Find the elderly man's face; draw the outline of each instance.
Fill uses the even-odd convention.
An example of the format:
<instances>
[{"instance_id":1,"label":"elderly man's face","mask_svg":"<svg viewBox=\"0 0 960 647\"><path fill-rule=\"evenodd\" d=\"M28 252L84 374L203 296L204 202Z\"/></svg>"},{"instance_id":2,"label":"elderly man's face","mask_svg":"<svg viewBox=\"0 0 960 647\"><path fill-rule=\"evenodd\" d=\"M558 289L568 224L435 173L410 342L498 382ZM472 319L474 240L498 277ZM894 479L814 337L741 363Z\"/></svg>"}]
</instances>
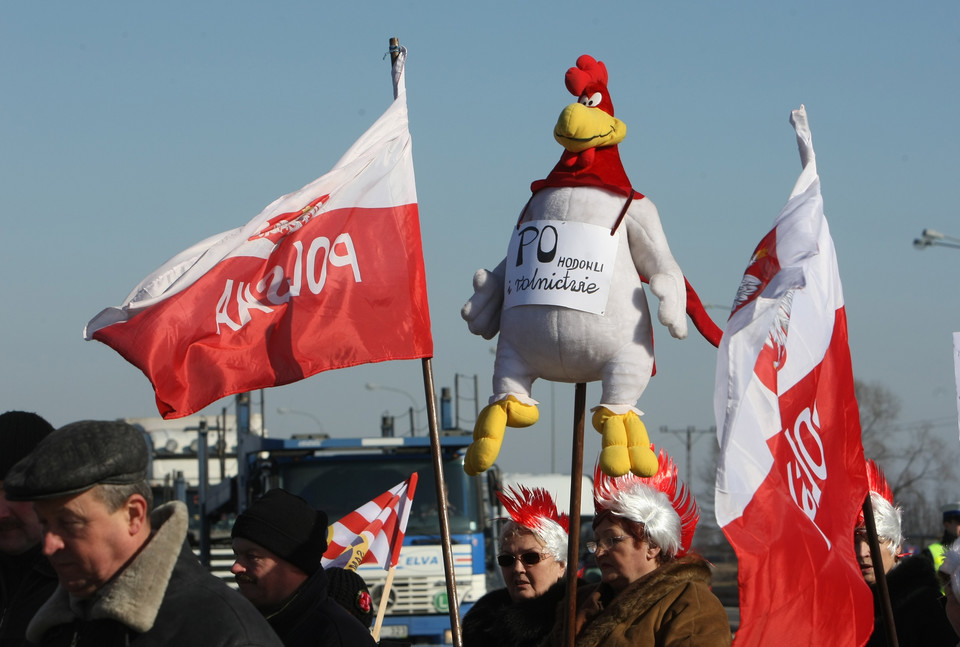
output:
<instances>
[{"instance_id":1,"label":"elderly man's face","mask_svg":"<svg viewBox=\"0 0 960 647\"><path fill-rule=\"evenodd\" d=\"M132 519L127 506L122 506L112 513L94 490L88 490L80 494L35 501L34 506L43 531L43 554L47 556L61 583L68 592L77 597L89 597L115 575L136 552L142 540L138 541L137 536L141 524Z\"/></svg>"},{"instance_id":2,"label":"elderly man's face","mask_svg":"<svg viewBox=\"0 0 960 647\"><path fill-rule=\"evenodd\" d=\"M277 607L294 593L308 577L303 571L259 545L242 537L235 537L232 543L235 556L235 562L231 570L234 575L240 591L253 605L262 611Z\"/></svg>"},{"instance_id":3,"label":"elderly man's face","mask_svg":"<svg viewBox=\"0 0 960 647\"><path fill-rule=\"evenodd\" d=\"M858 531L855 535L855 542L858 562L863 576L868 585L876 582L876 572L870 552L870 547L865 532ZM880 551L882 562L881 566L884 574L888 573L897 561L895 555L891 552L893 548L893 543L889 540L883 538L879 538Z\"/></svg>"},{"instance_id":4,"label":"elderly man's face","mask_svg":"<svg viewBox=\"0 0 960 647\"><path fill-rule=\"evenodd\" d=\"M42 530L31 502L13 502L6 499L2 481L0 481L0 553L11 555L20 555L39 543L42 535Z\"/></svg>"}]
</instances>

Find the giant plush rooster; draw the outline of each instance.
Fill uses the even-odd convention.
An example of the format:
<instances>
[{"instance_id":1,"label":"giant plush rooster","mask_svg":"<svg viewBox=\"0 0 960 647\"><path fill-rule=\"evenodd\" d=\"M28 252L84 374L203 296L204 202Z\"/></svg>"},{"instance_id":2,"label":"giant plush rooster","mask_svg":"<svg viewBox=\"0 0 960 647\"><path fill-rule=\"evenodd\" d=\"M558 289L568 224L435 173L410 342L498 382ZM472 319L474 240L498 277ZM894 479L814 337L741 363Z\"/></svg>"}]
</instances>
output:
<instances>
[{"instance_id":1,"label":"giant plush rooster","mask_svg":"<svg viewBox=\"0 0 960 647\"><path fill-rule=\"evenodd\" d=\"M537 402L531 397L532 383L538 378L562 382L602 382L601 402L594 408L593 425L602 435L601 470L613 477L631 472L644 477L657 473L658 463L636 404L649 381L654 367L652 331L643 282L648 276L650 289L659 300L658 320L680 340L687 335L686 309L688 284L671 253L654 203L633 189L621 163L617 146L624 138L627 126L616 117L607 86L608 77L605 65L584 54L566 74L566 87L578 100L562 110L553 135L566 151L547 178L532 183L532 196L521 213L505 259L492 271L481 269L473 276L474 294L460 311L471 332L490 339L499 332L493 380L493 396L478 418L464 464L466 473L477 474L492 466L500 450L506 426L525 428L538 420ZM711 332L718 340L719 328Z\"/></svg>"}]
</instances>

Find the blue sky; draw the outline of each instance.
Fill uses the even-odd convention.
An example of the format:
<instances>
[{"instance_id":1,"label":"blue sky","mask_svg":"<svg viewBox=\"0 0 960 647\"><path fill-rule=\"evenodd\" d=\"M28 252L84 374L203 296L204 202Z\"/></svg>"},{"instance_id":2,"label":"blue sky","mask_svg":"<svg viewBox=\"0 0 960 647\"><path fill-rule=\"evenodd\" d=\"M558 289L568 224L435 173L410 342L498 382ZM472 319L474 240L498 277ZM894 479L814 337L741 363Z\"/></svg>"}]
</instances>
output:
<instances>
[{"instance_id":1,"label":"blue sky","mask_svg":"<svg viewBox=\"0 0 960 647\"><path fill-rule=\"evenodd\" d=\"M802 103L807 107L846 299L855 376L893 389L903 401L902 423L931 420L946 438L958 438L951 336L960 326L956 286L960 249L913 250L911 242L926 227L960 236L956 194L960 51L960 5L950 0L921 3L700 3L442 2L373 3L282 2L130 3L6 2L0 10L0 260L7 295L0 317L0 409L36 410L57 425L77 419L156 416L152 392L146 378L105 345L82 341L82 328L103 306L118 305L136 283L177 252L208 236L246 223L272 200L322 175L385 108L392 97L385 51L392 35L408 48L407 87L435 347L433 366L437 391L459 376L478 376L481 401L490 394L494 344L470 335L459 315L475 269L496 265L532 181L547 175L562 151L550 135L558 113L573 99L563 86L563 73L585 52L607 63L616 113L630 128L619 150L634 187L655 201L675 256L721 326L751 252L783 206L801 168L788 113ZM332 435L376 435L383 410L402 416L410 402L404 394L364 389L372 381L423 397L420 361L382 364L329 373L266 392L268 426L274 435L317 431L310 416L275 414L278 406L309 413ZM711 427L715 350L695 333L681 343L656 326L658 373L639 404L654 438L683 459L678 438L654 430ZM544 403L539 425L509 433L500 462L509 471L568 469L573 385L537 383L534 395ZM587 461L596 456L597 436L588 428ZM587 406L595 404L600 390L590 386Z\"/></svg>"}]
</instances>

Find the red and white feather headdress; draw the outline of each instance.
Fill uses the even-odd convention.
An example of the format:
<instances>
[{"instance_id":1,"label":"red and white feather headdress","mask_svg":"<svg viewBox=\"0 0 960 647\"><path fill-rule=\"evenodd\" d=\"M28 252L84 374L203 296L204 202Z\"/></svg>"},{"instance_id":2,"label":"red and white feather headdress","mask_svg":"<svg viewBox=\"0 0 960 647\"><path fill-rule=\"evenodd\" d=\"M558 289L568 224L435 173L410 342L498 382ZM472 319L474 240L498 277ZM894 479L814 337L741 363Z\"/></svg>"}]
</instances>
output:
<instances>
[{"instance_id":1,"label":"red and white feather headdress","mask_svg":"<svg viewBox=\"0 0 960 647\"><path fill-rule=\"evenodd\" d=\"M898 551L903 541L902 532L902 512L900 508L894 505L893 493L880 466L873 459L867 459L866 464L868 487L870 493L877 533L880 538L891 541L894 550ZM862 508L859 513L857 527L861 528L866 527Z\"/></svg>"},{"instance_id":2,"label":"red and white feather headdress","mask_svg":"<svg viewBox=\"0 0 960 647\"><path fill-rule=\"evenodd\" d=\"M676 465L662 448L658 454L659 470L655 476L643 478L630 473L619 477L609 477L601 471L598 464L594 471L594 503L597 514L606 509L616 515L644 525L646 536L663 551L667 557L683 556L689 551L696 526L699 519L699 508L694 498L683 482L679 480Z\"/></svg>"},{"instance_id":3,"label":"red and white feather headdress","mask_svg":"<svg viewBox=\"0 0 960 647\"><path fill-rule=\"evenodd\" d=\"M495 493L514 523L530 530L542 541L557 561L566 562L567 535L569 530L569 516L559 512L551 495L543 488L528 488L518 485L517 487L509 486L506 491L500 490Z\"/></svg>"}]
</instances>

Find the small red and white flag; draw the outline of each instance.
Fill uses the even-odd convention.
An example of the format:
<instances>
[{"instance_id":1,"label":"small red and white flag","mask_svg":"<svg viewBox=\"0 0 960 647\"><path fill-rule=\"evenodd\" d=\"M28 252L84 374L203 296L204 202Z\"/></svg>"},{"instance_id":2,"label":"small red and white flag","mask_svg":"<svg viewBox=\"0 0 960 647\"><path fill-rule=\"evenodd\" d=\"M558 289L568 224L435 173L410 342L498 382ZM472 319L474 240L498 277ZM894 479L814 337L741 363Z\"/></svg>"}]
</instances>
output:
<instances>
[{"instance_id":1,"label":"small red and white flag","mask_svg":"<svg viewBox=\"0 0 960 647\"><path fill-rule=\"evenodd\" d=\"M328 173L299 190L277 199L245 226L208 238L179 254L141 281L121 306L104 309L87 324L83 336L108 344L144 372L155 388L158 409L165 419L186 416L227 395L294 382L322 371L381 361L430 357L433 352L403 74L404 51L394 66L395 101Z\"/></svg>"},{"instance_id":2,"label":"small red and white flag","mask_svg":"<svg viewBox=\"0 0 960 647\"><path fill-rule=\"evenodd\" d=\"M417 483L418 476L415 471L408 479L348 514L330 526L328 533L328 546L321 561L324 568L333 566L354 570L361 564L376 563L386 570L397 565Z\"/></svg>"},{"instance_id":3,"label":"small red and white flag","mask_svg":"<svg viewBox=\"0 0 960 647\"><path fill-rule=\"evenodd\" d=\"M873 598L858 568L853 541L856 520L868 490L848 342L845 309L835 251L824 212L811 135L803 106L790 115L797 137L803 169L791 197L751 257L720 345L716 377L715 410L720 445L715 506L718 522L737 554L739 567L740 623L734 645L864 645L873 630Z\"/></svg>"}]
</instances>

